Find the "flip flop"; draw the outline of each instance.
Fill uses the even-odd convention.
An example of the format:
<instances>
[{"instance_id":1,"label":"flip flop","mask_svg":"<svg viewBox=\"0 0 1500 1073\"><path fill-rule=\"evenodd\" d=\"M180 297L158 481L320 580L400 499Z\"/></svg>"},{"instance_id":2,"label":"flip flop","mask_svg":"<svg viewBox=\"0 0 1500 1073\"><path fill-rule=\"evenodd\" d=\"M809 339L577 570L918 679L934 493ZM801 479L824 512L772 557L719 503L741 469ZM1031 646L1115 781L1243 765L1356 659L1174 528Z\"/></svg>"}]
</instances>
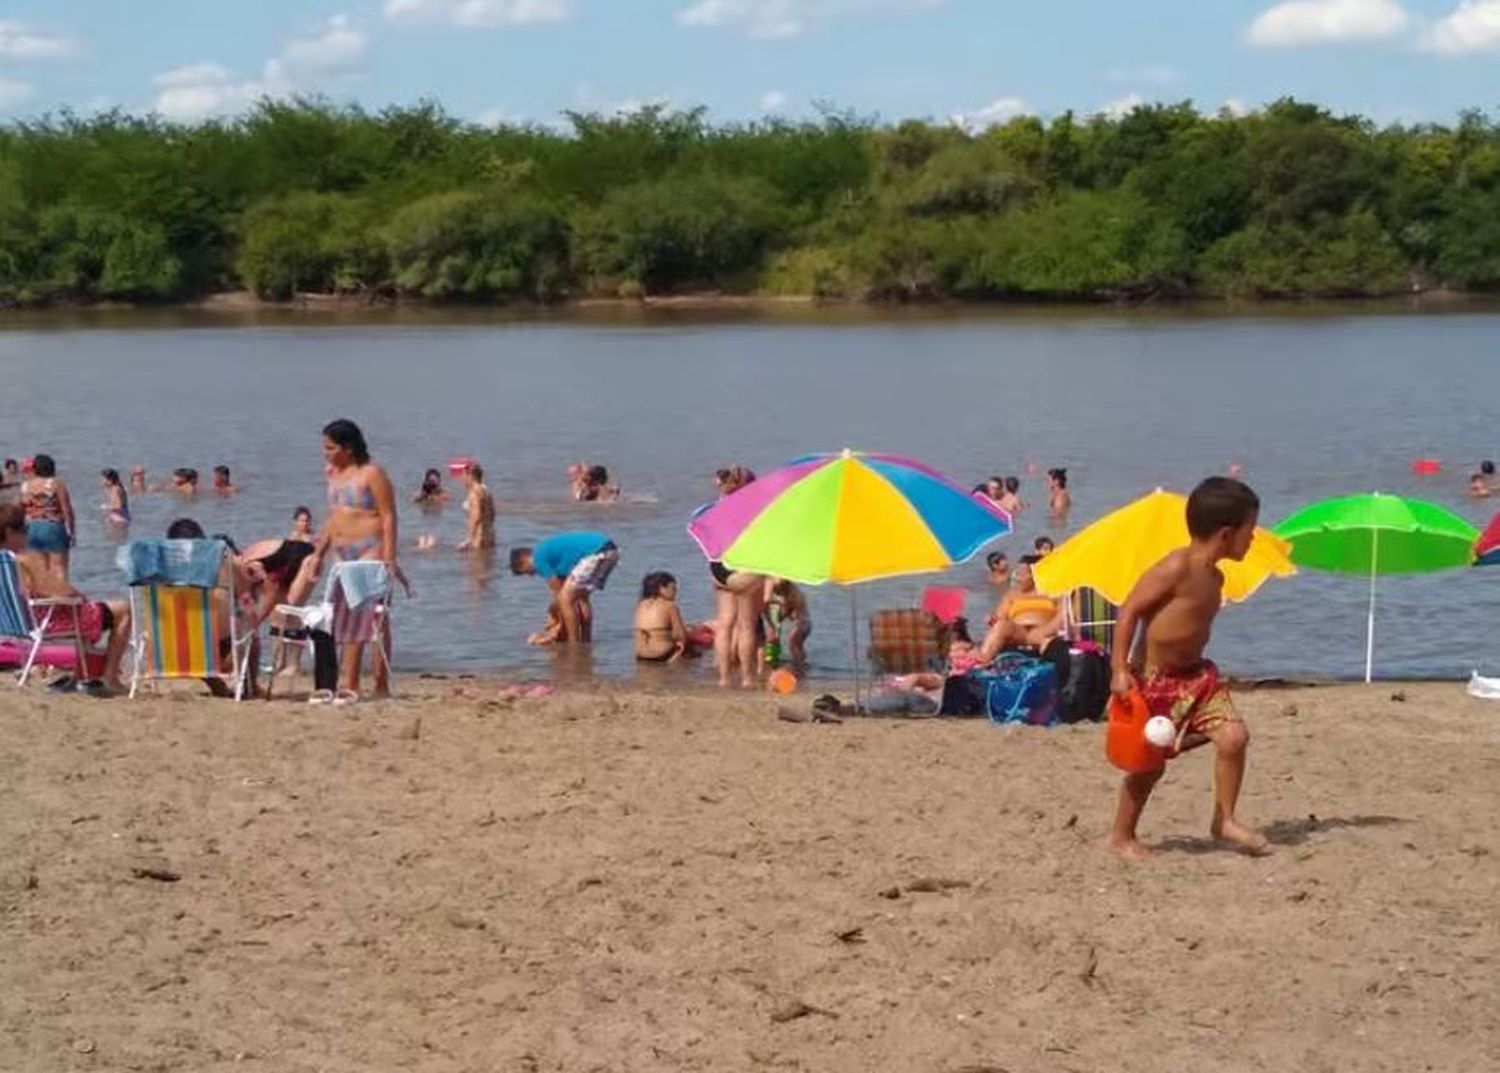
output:
<instances>
[{"instance_id":1,"label":"flip flop","mask_svg":"<svg viewBox=\"0 0 1500 1073\"><path fill-rule=\"evenodd\" d=\"M334 697L331 704L335 707L345 707L360 703L360 696L357 692L345 689L340 689Z\"/></svg>"},{"instance_id":2,"label":"flip flop","mask_svg":"<svg viewBox=\"0 0 1500 1073\"><path fill-rule=\"evenodd\" d=\"M310 705L329 705L333 703L335 699L334 691L323 689L314 691L308 696L307 703Z\"/></svg>"}]
</instances>

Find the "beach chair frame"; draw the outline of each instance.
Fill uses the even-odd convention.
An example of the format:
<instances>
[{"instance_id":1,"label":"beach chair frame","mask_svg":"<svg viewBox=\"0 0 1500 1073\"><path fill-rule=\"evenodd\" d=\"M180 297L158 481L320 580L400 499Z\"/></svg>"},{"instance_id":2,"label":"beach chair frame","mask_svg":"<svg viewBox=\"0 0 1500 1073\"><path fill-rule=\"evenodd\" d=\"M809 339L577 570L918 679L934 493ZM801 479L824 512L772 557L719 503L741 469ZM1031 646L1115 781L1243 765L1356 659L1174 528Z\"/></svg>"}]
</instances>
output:
<instances>
[{"instance_id":1,"label":"beach chair frame","mask_svg":"<svg viewBox=\"0 0 1500 1073\"><path fill-rule=\"evenodd\" d=\"M1075 588L1068 592L1062 602L1064 614L1064 633L1072 641L1083 640L1085 631L1096 630L1106 635L1111 643L1100 645L1107 649L1112 648L1114 641L1114 630L1117 624L1117 618L1081 618L1079 608L1084 599L1084 588ZM1095 590L1088 589L1098 603L1108 606L1115 606Z\"/></svg>"},{"instance_id":2,"label":"beach chair frame","mask_svg":"<svg viewBox=\"0 0 1500 1073\"><path fill-rule=\"evenodd\" d=\"M372 646L374 653L372 657L383 661L387 676L394 678L387 641L389 635L391 608L394 598L394 578L384 593L372 598L374 622L371 640L358 642L341 635L336 615L330 621L328 630L337 649L349 643L362 643ZM341 573L348 567L359 565L360 560L334 563L323 586L323 598L320 602L303 606L287 604L278 605L274 611L286 621L296 621L306 628L308 617L324 613L322 608L335 604L335 596L339 589ZM302 645L307 651L312 649L311 639L305 641L293 640L281 642L278 649L283 645Z\"/></svg>"},{"instance_id":3,"label":"beach chair frame","mask_svg":"<svg viewBox=\"0 0 1500 1073\"><path fill-rule=\"evenodd\" d=\"M75 654L75 674L81 678L87 675L87 647L83 639L77 611L86 602L82 597L28 598L23 595L20 583L19 563L11 551L0 551L0 595L16 625L0 633L28 646L27 655L17 677L17 687L24 687L36 665L43 645L49 639L71 640ZM57 610L65 607L74 609L72 630L54 633L50 628Z\"/></svg>"},{"instance_id":4,"label":"beach chair frame","mask_svg":"<svg viewBox=\"0 0 1500 1073\"><path fill-rule=\"evenodd\" d=\"M135 698L144 684L155 688L157 682L184 679L216 679L231 687L235 701L243 700L255 631L242 629L242 617L237 598L233 569L221 570L220 583L208 587L145 582L130 586L129 592L132 622L132 635L129 647L131 666L129 697ZM151 632L159 617L160 605L155 602L161 593L194 592L203 600L209 633L205 647L208 660L207 673L167 673L161 670L164 660L152 657L153 648L158 640ZM213 597L223 591L227 600L227 628L229 644L230 669L227 674L218 669L221 637L214 635Z\"/></svg>"}]
</instances>

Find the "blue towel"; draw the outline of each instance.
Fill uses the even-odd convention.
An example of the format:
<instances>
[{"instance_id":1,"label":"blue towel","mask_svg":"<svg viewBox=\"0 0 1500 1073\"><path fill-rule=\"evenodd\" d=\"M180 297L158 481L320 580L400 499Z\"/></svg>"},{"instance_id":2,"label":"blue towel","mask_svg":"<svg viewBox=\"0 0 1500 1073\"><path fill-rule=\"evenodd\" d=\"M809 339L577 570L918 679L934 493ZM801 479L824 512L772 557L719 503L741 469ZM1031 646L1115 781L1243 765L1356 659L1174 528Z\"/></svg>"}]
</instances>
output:
<instances>
[{"instance_id":1,"label":"blue towel","mask_svg":"<svg viewBox=\"0 0 1500 1073\"><path fill-rule=\"evenodd\" d=\"M211 588L220 584L220 573L228 546L221 540L190 540L146 539L133 541L121 547L117 554L117 564L123 572L127 585L158 584Z\"/></svg>"},{"instance_id":2,"label":"blue towel","mask_svg":"<svg viewBox=\"0 0 1500 1073\"><path fill-rule=\"evenodd\" d=\"M29 604L21 587L18 563L12 552L0 550L0 637L20 638L31 636L35 627Z\"/></svg>"},{"instance_id":3,"label":"blue towel","mask_svg":"<svg viewBox=\"0 0 1500 1073\"><path fill-rule=\"evenodd\" d=\"M335 566L331 582L341 587L346 605L352 610L356 610L372 600L389 598L392 586L391 575L385 563L379 560L341 562Z\"/></svg>"}]
</instances>

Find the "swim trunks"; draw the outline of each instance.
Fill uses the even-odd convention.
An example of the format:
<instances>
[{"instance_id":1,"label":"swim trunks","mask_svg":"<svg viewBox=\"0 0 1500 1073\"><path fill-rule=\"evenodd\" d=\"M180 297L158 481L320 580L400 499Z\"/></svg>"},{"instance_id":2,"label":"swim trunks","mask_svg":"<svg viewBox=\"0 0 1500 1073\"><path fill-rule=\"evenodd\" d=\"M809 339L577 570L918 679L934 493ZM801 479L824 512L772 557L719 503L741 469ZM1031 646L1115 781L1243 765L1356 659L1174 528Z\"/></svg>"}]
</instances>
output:
<instances>
[{"instance_id":1,"label":"swim trunks","mask_svg":"<svg viewBox=\"0 0 1500 1073\"><path fill-rule=\"evenodd\" d=\"M1170 717L1180 734L1184 732L1206 734L1227 723L1239 720L1227 687L1222 683L1217 666L1210 660L1204 660L1197 665L1180 670L1168 671L1149 666L1137 676L1140 690L1151 714Z\"/></svg>"},{"instance_id":2,"label":"swim trunks","mask_svg":"<svg viewBox=\"0 0 1500 1073\"><path fill-rule=\"evenodd\" d=\"M583 557L568 574L566 585L573 590L580 593L588 593L605 588L609 577L619 560L619 550L611 543L607 543L599 552Z\"/></svg>"}]
</instances>

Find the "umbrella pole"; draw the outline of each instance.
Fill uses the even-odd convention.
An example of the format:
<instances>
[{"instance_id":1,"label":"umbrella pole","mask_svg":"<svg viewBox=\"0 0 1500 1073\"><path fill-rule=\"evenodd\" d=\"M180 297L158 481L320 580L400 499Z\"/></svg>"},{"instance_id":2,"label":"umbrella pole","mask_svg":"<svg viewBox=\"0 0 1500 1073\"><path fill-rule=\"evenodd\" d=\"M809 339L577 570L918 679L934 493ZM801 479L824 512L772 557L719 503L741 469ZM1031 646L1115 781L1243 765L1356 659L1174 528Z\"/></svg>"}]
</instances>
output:
<instances>
[{"instance_id":1,"label":"umbrella pole","mask_svg":"<svg viewBox=\"0 0 1500 1073\"><path fill-rule=\"evenodd\" d=\"M857 597L855 588L852 584L849 588L851 599L851 653L854 687L854 707L857 714L859 707L860 681L858 646L858 626Z\"/></svg>"},{"instance_id":2,"label":"umbrella pole","mask_svg":"<svg viewBox=\"0 0 1500 1073\"><path fill-rule=\"evenodd\" d=\"M1365 682L1368 686L1372 681L1376 591L1378 552L1378 528L1372 532L1372 556L1370 578L1370 587L1367 626L1367 642Z\"/></svg>"}]
</instances>

